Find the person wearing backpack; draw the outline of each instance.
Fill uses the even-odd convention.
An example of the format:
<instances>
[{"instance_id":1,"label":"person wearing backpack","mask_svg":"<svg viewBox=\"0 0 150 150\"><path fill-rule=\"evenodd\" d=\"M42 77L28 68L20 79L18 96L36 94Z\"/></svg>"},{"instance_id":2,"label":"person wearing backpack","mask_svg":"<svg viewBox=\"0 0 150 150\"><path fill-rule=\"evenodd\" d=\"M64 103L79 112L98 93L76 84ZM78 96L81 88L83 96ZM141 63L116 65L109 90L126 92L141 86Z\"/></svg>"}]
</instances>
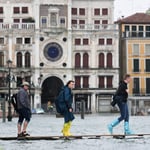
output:
<instances>
[{"instance_id":1,"label":"person wearing backpack","mask_svg":"<svg viewBox=\"0 0 150 150\"><path fill-rule=\"evenodd\" d=\"M22 86L17 94L17 106L19 117L17 126L18 130L18 137L29 136L29 135L26 131L29 121L30 123L31 113L30 103L28 91L29 87L29 83L27 82L23 82Z\"/></svg>"},{"instance_id":2,"label":"person wearing backpack","mask_svg":"<svg viewBox=\"0 0 150 150\"><path fill-rule=\"evenodd\" d=\"M108 126L108 132L109 130L110 134L113 134L113 128L119 124L120 122L124 120L124 131L125 135L132 134L134 133L130 130L129 125L129 114L127 101L128 95L128 89L127 84L130 82L131 78L129 74L127 74L124 76L124 80L119 83L119 86L117 90L117 94L116 96L120 97L120 100L117 101L117 105L118 105L120 112L120 117L116 119L109 124L108 124L107 128Z\"/></svg>"},{"instance_id":3,"label":"person wearing backpack","mask_svg":"<svg viewBox=\"0 0 150 150\"><path fill-rule=\"evenodd\" d=\"M62 116L63 114L64 120L64 125L62 130L63 136L71 136L70 130L72 121L73 121L75 117L74 118L72 105L73 101L73 97L72 90L74 87L74 81L70 80L69 80L67 84L63 87L55 101L56 101L55 103L57 112L61 114Z\"/></svg>"}]
</instances>

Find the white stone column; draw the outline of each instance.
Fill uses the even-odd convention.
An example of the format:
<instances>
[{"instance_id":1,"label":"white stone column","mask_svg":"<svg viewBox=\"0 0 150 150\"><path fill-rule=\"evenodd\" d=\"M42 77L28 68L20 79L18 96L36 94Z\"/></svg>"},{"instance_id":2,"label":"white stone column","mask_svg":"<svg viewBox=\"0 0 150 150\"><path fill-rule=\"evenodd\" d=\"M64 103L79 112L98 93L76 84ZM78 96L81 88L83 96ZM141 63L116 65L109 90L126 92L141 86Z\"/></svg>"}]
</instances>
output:
<instances>
[{"instance_id":1,"label":"white stone column","mask_svg":"<svg viewBox=\"0 0 150 150\"><path fill-rule=\"evenodd\" d=\"M9 37L8 42L8 59L12 61L13 61L12 53L13 49L12 48L12 37L13 39L12 34L9 34L8 39ZM13 62L13 63L14 63L15 62Z\"/></svg>"},{"instance_id":2,"label":"white stone column","mask_svg":"<svg viewBox=\"0 0 150 150\"><path fill-rule=\"evenodd\" d=\"M107 53L104 52L104 68L108 67L107 66Z\"/></svg>"},{"instance_id":3,"label":"white stone column","mask_svg":"<svg viewBox=\"0 0 150 150\"><path fill-rule=\"evenodd\" d=\"M25 67L25 52L23 52L22 55L22 66Z\"/></svg>"},{"instance_id":4,"label":"white stone column","mask_svg":"<svg viewBox=\"0 0 150 150\"><path fill-rule=\"evenodd\" d=\"M81 59L81 64L80 65L82 69L83 66L83 53L80 53Z\"/></svg>"},{"instance_id":5,"label":"white stone column","mask_svg":"<svg viewBox=\"0 0 150 150\"><path fill-rule=\"evenodd\" d=\"M96 97L94 92L92 95L91 93L91 109L92 113L95 113L96 111L96 107L95 109L96 103L95 104L96 100Z\"/></svg>"}]
</instances>

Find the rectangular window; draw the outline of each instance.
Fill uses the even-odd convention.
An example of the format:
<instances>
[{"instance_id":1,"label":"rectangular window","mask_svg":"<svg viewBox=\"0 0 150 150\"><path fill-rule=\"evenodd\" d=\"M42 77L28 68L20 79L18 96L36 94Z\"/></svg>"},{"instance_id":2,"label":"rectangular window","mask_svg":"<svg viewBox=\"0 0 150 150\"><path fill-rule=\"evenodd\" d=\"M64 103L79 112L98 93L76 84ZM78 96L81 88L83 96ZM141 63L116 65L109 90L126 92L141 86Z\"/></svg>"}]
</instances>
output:
<instances>
[{"instance_id":1,"label":"rectangular window","mask_svg":"<svg viewBox=\"0 0 150 150\"><path fill-rule=\"evenodd\" d=\"M105 40L102 38L100 38L99 41L99 45L104 45Z\"/></svg>"},{"instance_id":2,"label":"rectangular window","mask_svg":"<svg viewBox=\"0 0 150 150\"><path fill-rule=\"evenodd\" d=\"M14 7L13 10L14 15L15 14L19 14L20 12L20 8L18 7Z\"/></svg>"},{"instance_id":3,"label":"rectangular window","mask_svg":"<svg viewBox=\"0 0 150 150\"><path fill-rule=\"evenodd\" d=\"M0 87L4 87L5 85L5 77L0 77L0 82L1 80L0 85ZM1 66L1 62L0 65L0 67L2 67L4 66ZM2 105L1 104L1 106L2 106Z\"/></svg>"},{"instance_id":4,"label":"rectangular window","mask_svg":"<svg viewBox=\"0 0 150 150\"><path fill-rule=\"evenodd\" d=\"M108 20L102 20L102 24L108 24Z\"/></svg>"},{"instance_id":5,"label":"rectangular window","mask_svg":"<svg viewBox=\"0 0 150 150\"><path fill-rule=\"evenodd\" d=\"M77 24L77 20L72 20L72 24Z\"/></svg>"},{"instance_id":6,"label":"rectangular window","mask_svg":"<svg viewBox=\"0 0 150 150\"><path fill-rule=\"evenodd\" d=\"M104 76L99 76L99 88L104 88L105 87L104 84Z\"/></svg>"},{"instance_id":7,"label":"rectangular window","mask_svg":"<svg viewBox=\"0 0 150 150\"><path fill-rule=\"evenodd\" d=\"M146 37L150 37L150 26L146 26Z\"/></svg>"},{"instance_id":8,"label":"rectangular window","mask_svg":"<svg viewBox=\"0 0 150 150\"><path fill-rule=\"evenodd\" d=\"M96 20L95 19L94 24L100 24L100 20Z\"/></svg>"},{"instance_id":9,"label":"rectangular window","mask_svg":"<svg viewBox=\"0 0 150 150\"><path fill-rule=\"evenodd\" d=\"M77 8L72 8L72 15L77 15Z\"/></svg>"},{"instance_id":10,"label":"rectangular window","mask_svg":"<svg viewBox=\"0 0 150 150\"><path fill-rule=\"evenodd\" d=\"M107 8L103 8L102 11L102 15L108 15L108 9Z\"/></svg>"},{"instance_id":11,"label":"rectangular window","mask_svg":"<svg viewBox=\"0 0 150 150\"><path fill-rule=\"evenodd\" d=\"M0 23L3 23L3 19L0 19Z\"/></svg>"},{"instance_id":12,"label":"rectangular window","mask_svg":"<svg viewBox=\"0 0 150 150\"><path fill-rule=\"evenodd\" d=\"M28 12L28 7L22 7L22 12L23 14L27 14Z\"/></svg>"},{"instance_id":13,"label":"rectangular window","mask_svg":"<svg viewBox=\"0 0 150 150\"><path fill-rule=\"evenodd\" d=\"M24 44L22 42L22 38L16 38L16 44Z\"/></svg>"},{"instance_id":14,"label":"rectangular window","mask_svg":"<svg viewBox=\"0 0 150 150\"><path fill-rule=\"evenodd\" d=\"M133 94L140 94L140 89L139 82L139 78L134 78L133 81Z\"/></svg>"},{"instance_id":15,"label":"rectangular window","mask_svg":"<svg viewBox=\"0 0 150 150\"><path fill-rule=\"evenodd\" d=\"M79 20L79 24L85 24L85 20Z\"/></svg>"},{"instance_id":16,"label":"rectangular window","mask_svg":"<svg viewBox=\"0 0 150 150\"><path fill-rule=\"evenodd\" d=\"M136 26L132 26L132 37L137 37L137 27Z\"/></svg>"},{"instance_id":17,"label":"rectangular window","mask_svg":"<svg viewBox=\"0 0 150 150\"><path fill-rule=\"evenodd\" d=\"M31 44L31 38L25 38L24 40L24 44Z\"/></svg>"},{"instance_id":18,"label":"rectangular window","mask_svg":"<svg viewBox=\"0 0 150 150\"><path fill-rule=\"evenodd\" d=\"M139 72L139 59L133 59L133 72Z\"/></svg>"},{"instance_id":19,"label":"rectangular window","mask_svg":"<svg viewBox=\"0 0 150 150\"><path fill-rule=\"evenodd\" d=\"M60 20L60 25L61 27L65 27L66 25L66 21L65 17L61 17Z\"/></svg>"},{"instance_id":20,"label":"rectangular window","mask_svg":"<svg viewBox=\"0 0 150 150\"><path fill-rule=\"evenodd\" d=\"M113 76L107 76L107 88L112 88L112 82Z\"/></svg>"},{"instance_id":21,"label":"rectangular window","mask_svg":"<svg viewBox=\"0 0 150 150\"><path fill-rule=\"evenodd\" d=\"M60 18L60 24L65 24L65 18Z\"/></svg>"},{"instance_id":22,"label":"rectangular window","mask_svg":"<svg viewBox=\"0 0 150 150\"><path fill-rule=\"evenodd\" d=\"M143 29L144 31L143 26L139 26L139 31L138 35L139 37L143 37Z\"/></svg>"},{"instance_id":23,"label":"rectangular window","mask_svg":"<svg viewBox=\"0 0 150 150\"><path fill-rule=\"evenodd\" d=\"M89 39L83 39L83 45L88 45L89 43Z\"/></svg>"},{"instance_id":24,"label":"rectangular window","mask_svg":"<svg viewBox=\"0 0 150 150\"><path fill-rule=\"evenodd\" d=\"M146 26L146 31L150 31L150 26Z\"/></svg>"},{"instance_id":25,"label":"rectangular window","mask_svg":"<svg viewBox=\"0 0 150 150\"><path fill-rule=\"evenodd\" d=\"M2 37L0 37L0 44L4 44L4 38Z\"/></svg>"},{"instance_id":26,"label":"rectangular window","mask_svg":"<svg viewBox=\"0 0 150 150\"><path fill-rule=\"evenodd\" d=\"M150 72L150 59L146 59L146 72Z\"/></svg>"},{"instance_id":27,"label":"rectangular window","mask_svg":"<svg viewBox=\"0 0 150 150\"><path fill-rule=\"evenodd\" d=\"M0 52L0 67L4 67L4 53L2 52ZM1 79L0 81L2 81Z\"/></svg>"},{"instance_id":28,"label":"rectangular window","mask_svg":"<svg viewBox=\"0 0 150 150\"><path fill-rule=\"evenodd\" d=\"M81 76L75 76L75 88L81 88Z\"/></svg>"},{"instance_id":29,"label":"rectangular window","mask_svg":"<svg viewBox=\"0 0 150 150\"><path fill-rule=\"evenodd\" d=\"M100 14L100 9L99 8L95 8L94 11L94 15L98 16L97 15L99 16Z\"/></svg>"},{"instance_id":30,"label":"rectangular window","mask_svg":"<svg viewBox=\"0 0 150 150\"><path fill-rule=\"evenodd\" d=\"M110 38L108 39L107 40L107 45L112 45L112 39Z\"/></svg>"},{"instance_id":31,"label":"rectangular window","mask_svg":"<svg viewBox=\"0 0 150 150\"><path fill-rule=\"evenodd\" d=\"M43 16L42 18L41 16L41 27L47 27L47 17Z\"/></svg>"},{"instance_id":32,"label":"rectangular window","mask_svg":"<svg viewBox=\"0 0 150 150\"><path fill-rule=\"evenodd\" d=\"M75 39L75 45L81 45L81 39Z\"/></svg>"},{"instance_id":33,"label":"rectangular window","mask_svg":"<svg viewBox=\"0 0 150 150\"><path fill-rule=\"evenodd\" d=\"M17 87L21 87L22 81L22 77L17 77Z\"/></svg>"},{"instance_id":34,"label":"rectangular window","mask_svg":"<svg viewBox=\"0 0 150 150\"><path fill-rule=\"evenodd\" d=\"M150 56L150 44L145 44L145 54L146 56Z\"/></svg>"},{"instance_id":35,"label":"rectangular window","mask_svg":"<svg viewBox=\"0 0 150 150\"><path fill-rule=\"evenodd\" d=\"M0 7L0 14L3 14L3 7Z\"/></svg>"},{"instance_id":36,"label":"rectangular window","mask_svg":"<svg viewBox=\"0 0 150 150\"><path fill-rule=\"evenodd\" d=\"M79 8L79 15L85 15L85 8Z\"/></svg>"},{"instance_id":37,"label":"rectangular window","mask_svg":"<svg viewBox=\"0 0 150 150\"><path fill-rule=\"evenodd\" d=\"M102 26L105 30L107 28L108 20L102 20Z\"/></svg>"},{"instance_id":38,"label":"rectangular window","mask_svg":"<svg viewBox=\"0 0 150 150\"><path fill-rule=\"evenodd\" d=\"M125 25L125 31L130 31L130 27L127 25Z\"/></svg>"},{"instance_id":39,"label":"rectangular window","mask_svg":"<svg viewBox=\"0 0 150 150\"><path fill-rule=\"evenodd\" d=\"M133 55L138 56L139 56L139 44L133 44L133 53L132 51Z\"/></svg>"},{"instance_id":40,"label":"rectangular window","mask_svg":"<svg viewBox=\"0 0 150 150\"><path fill-rule=\"evenodd\" d=\"M84 29L85 27L85 20L79 20L80 29Z\"/></svg>"},{"instance_id":41,"label":"rectangular window","mask_svg":"<svg viewBox=\"0 0 150 150\"><path fill-rule=\"evenodd\" d=\"M132 26L132 31L137 31L137 27L136 26Z\"/></svg>"},{"instance_id":42,"label":"rectangular window","mask_svg":"<svg viewBox=\"0 0 150 150\"><path fill-rule=\"evenodd\" d=\"M83 88L89 88L89 76L83 76Z\"/></svg>"},{"instance_id":43,"label":"rectangular window","mask_svg":"<svg viewBox=\"0 0 150 150\"><path fill-rule=\"evenodd\" d=\"M94 20L94 28L96 29L100 29L100 20Z\"/></svg>"},{"instance_id":44,"label":"rectangular window","mask_svg":"<svg viewBox=\"0 0 150 150\"><path fill-rule=\"evenodd\" d=\"M146 78L146 94L148 94L149 96L150 92L150 78Z\"/></svg>"},{"instance_id":45,"label":"rectangular window","mask_svg":"<svg viewBox=\"0 0 150 150\"><path fill-rule=\"evenodd\" d=\"M16 23L20 23L20 19L14 19L13 22Z\"/></svg>"}]
</instances>

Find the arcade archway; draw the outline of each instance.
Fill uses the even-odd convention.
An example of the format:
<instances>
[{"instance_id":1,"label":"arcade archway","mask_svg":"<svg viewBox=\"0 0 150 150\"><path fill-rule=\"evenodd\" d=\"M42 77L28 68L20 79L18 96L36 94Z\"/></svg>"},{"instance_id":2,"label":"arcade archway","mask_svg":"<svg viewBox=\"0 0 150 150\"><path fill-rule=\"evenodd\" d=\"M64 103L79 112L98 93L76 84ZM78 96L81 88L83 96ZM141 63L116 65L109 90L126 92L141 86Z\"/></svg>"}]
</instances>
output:
<instances>
[{"instance_id":1,"label":"arcade archway","mask_svg":"<svg viewBox=\"0 0 150 150\"><path fill-rule=\"evenodd\" d=\"M64 84L62 80L55 76L50 76L52 77L48 77L47 80L46 78L42 85L41 101L42 109L43 107L46 111L47 109L47 105L48 101L51 101L49 102L54 103L54 101L59 92L63 86Z\"/></svg>"}]
</instances>

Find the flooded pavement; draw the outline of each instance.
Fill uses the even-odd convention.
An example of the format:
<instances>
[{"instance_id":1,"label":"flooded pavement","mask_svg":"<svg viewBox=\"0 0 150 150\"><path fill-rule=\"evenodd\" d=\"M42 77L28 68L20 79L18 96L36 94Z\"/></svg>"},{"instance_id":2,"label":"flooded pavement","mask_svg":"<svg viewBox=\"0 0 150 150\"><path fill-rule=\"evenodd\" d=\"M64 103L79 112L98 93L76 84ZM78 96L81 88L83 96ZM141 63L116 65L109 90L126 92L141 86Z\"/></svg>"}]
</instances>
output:
<instances>
[{"instance_id":1,"label":"flooded pavement","mask_svg":"<svg viewBox=\"0 0 150 150\"><path fill-rule=\"evenodd\" d=\"M99 139L87 139L65 140L58 140L54 141L46 140L29 141L25 140L19 141L14 140L10 141L4 141L0 140L0 150L64 150L119 150L148 150L150 146L150 136L147 136L139 138L115 139L110 137L102 137ZM73 121L71 132L75 135L83 135L81 134L87 135L92 134L90 135L97 134L95 135L102 134L108 134L107 128L107 124L117 117L117 114L112 115L95 114L97 115L86 115L84 120L80 118L80 115L76 115L76 119ZM33 136L46 136L61 135L61 131L63 124L63 118L57 118L53 115L54 116L46 115L33 115L30 123L28 128L28 132ZM131 116L130 119L130 126L133 131L138 134L144 134L150 133L150 116ZM17 122L17 118L13 118L12 122L2 123L2 119L0 119L0 136L16 136L17 130L16 126ZM123 122L113 129L115 134L123 134Z\"/></svg>"}]
</instances>

